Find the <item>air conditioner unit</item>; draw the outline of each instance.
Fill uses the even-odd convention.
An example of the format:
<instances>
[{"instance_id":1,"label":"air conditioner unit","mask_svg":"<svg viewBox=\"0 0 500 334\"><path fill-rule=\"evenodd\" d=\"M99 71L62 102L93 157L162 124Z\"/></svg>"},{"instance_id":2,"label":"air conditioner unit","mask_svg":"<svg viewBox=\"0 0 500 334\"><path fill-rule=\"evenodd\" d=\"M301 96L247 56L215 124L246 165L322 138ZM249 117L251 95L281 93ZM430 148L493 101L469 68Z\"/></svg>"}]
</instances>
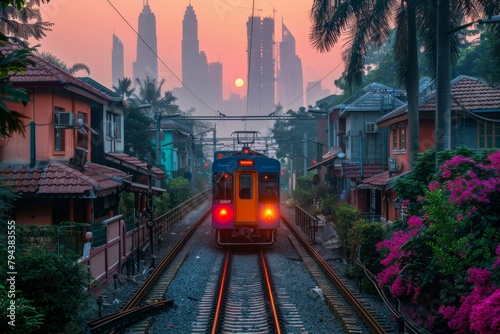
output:
<instances>
[{"instance_id":1,"label":"air conditioner unit","mask_svg":"<svg viewBox=\"0 0 500 334\"><path fill-rule=\"evenodd\" d=\"M378 125L376 123L372 122L367 122L365 125L365 132L368 133L377 133L378 131Z\"/></svg>"},{"instance_id":2,"label":"air conditioner unit","mask_svg":"<svg viewBox=\"0 0 500 334\"><path fill-rule=\"evenodd\" d=\"M73 158L69 160L71 164L77 167L80 167L83 172L83 168L87 161L87 158L88 150L80 147L76 147L75 150Z\"/></svg>"},{"instance_id":3,"label":"air conditioner unit","mask_svg":"<svg viewBox=\"0 0 500 334\"><path fill-rule=\"evenodd\" d=\"M57 112L56 115L56 119L55 126L58 128L73 128L75 125L75 117L73 113L69 112Z\"/></svg>"},{"instance_id":4,"label":"air conditioner unit","mask_svg":"<svg viewBox=\"0 0 500 334\"><path fill-rule=\"evenodd\" d=\"M388 158L388 168L389 172L398 172L398 159L396 158Z\"/></svg>"}]
</instances>

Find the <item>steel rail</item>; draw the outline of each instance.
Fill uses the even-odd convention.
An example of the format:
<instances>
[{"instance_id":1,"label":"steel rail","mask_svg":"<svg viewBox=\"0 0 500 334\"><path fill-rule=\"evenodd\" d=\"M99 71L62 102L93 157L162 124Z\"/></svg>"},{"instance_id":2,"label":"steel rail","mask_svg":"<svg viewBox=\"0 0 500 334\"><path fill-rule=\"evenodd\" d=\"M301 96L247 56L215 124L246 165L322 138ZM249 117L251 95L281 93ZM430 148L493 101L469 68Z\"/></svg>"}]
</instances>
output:
<instances>
[{"instance_id":1,"label":"steel rail","mask_svg":"<svg viewBox=\"0 0 500 334\"><path fill-rule=\"evenodd\" d=\"M263 269L265 281L266 283L266 288L268 295L269 300L270 302L271 310L273 318L273 322L276 334L281 334L281 328L280 328L278 316L273 294L272 289L270 276L267 268L267 264L264 255L263 251L261 248L260 253L261 261Z\"/></svg>"},{"instance_id":2,"label":"steel rail","mask_svg":"<svg viewBox=\"0 0 500 334\"><path fill-rule=\"evenodd\" d=\"M156 267L151 274L140 288L128 302L124 306L122 310L127 310L135 306L144 297L156 280L176 255L180 249L184 246L187 241L202 222L207 219L212 209L209 209L198 221L197 223L192 226L189 230L183 237L174 247L168 254Z\"/></svg>"},{"instance_id":3,"label":"steel rail","mask_svg":"<svg viewBox=\"0 0 500 334\"><path fill-rule=\"evenodd\" d=\"M226 289L227 276L229 268L230 252L230 248L228 248L226 252L226 256L225 261L223 266L223 270L221 282L220 284L218 298L216 308L214 315L214 319L211 333L213 334L217 334L219 320L222 308L223 297Z\"/></svg>"},{"instance_id":4,"label":"steel rail","mask_svg":"<svg viewBox=\"0 0 500 334\"><path fill-rule=\"evenodd\" d=\"M148 278L132 297L123 307L120 311L112 315L101 318L102 319L106 318L106 321L111 321L111 319L120 317L124 314L135 308L146 295L155 282L160 276L167 266L175 257L180 250L187 242L196 229L207 219L211 212L211 207L186 233L182 238L172 249L168 254L156 267ZM110 333L111 334L117 333L113 329ZM97 319L94 321L98 321L101 319Z\"/></svg>"},{"instance_id":5,"label":"steel rail","mask_svg":"<svg viewBox=\"0 0 500 334\"><path fill-rule=\"evenodd\" d=\"M317 262L321 266L325 273L334 284L344 297L357 311L359 315L365 322L370 329L376 334L384 334L386 332L380 325L370 312L367 311L353 293L345 286L341 280L330 267L302 235L300 231L282 214L281 218L294 234L300 241L307 251Z\"/></svg>"}]
</instances>

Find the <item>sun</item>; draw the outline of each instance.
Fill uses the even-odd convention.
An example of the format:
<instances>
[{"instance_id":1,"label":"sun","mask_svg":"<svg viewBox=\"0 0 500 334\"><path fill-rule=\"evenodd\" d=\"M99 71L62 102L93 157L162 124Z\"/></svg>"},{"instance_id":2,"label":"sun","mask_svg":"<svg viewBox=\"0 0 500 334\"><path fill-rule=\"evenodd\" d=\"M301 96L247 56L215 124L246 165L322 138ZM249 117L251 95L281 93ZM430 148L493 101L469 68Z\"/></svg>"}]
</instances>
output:
<instances>
[{"instance_id":1,"label":"sun","mask_svg":"<svg viewBox=\"0 0 500 334\"><path fill-rule=\"evenodd\" d=\"M242 87L244 84L245 83L243 79L241 78L237 78L234 83L236 87Z\"/></svg>"}]
</instances>

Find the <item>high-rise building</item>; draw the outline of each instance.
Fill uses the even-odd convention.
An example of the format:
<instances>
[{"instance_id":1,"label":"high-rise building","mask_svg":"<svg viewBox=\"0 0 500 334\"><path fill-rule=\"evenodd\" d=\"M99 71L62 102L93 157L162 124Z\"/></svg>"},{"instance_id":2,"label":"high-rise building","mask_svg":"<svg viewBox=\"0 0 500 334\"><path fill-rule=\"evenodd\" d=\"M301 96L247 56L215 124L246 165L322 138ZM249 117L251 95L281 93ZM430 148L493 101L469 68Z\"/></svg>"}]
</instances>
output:
<instances>
[{"instance_id":1,"label":"high-rise building","mask_svg":"<svg viewBox=\"0 0 500 334\"><path fill-rule=\"evenodd\" d=\"M112 85L117 85L119 79L123 79L124 75L124 49L123 44L119 38L114 33L113 36L112 59Z\"/></svg>"},{"instance_id":2,"label":"high-rise building","mask_svg":"<svg viewBox=\"0 0 500 334\"><path fill-rule=\"evenodd\" d=\"M147 77L158 81L158 70L157 49L156 18L149 5L148 0L145 0L144 6L138 20L137 54L136 60L133 64L133 80L135 83L135 79L143 80Z\"/></svg>"},{"instance_id":3,"label":"high-rise building","mask_svg":"<svg viewBox=\"0 0 500 334\"><path fill-rule=\"evenodd\" d=\"M297 111L300 107L304 106L303 89L303 76L301 59L296 54L296 42L294 37L284 23L282 23L282 40L279 47L280 47L278 78L278 101L284 108L285 112L290 109Z\"/></svg>"},{"instance_id":4,"label":"high-rise building","mask_svg":"<svg viewBox=\"0 0 500 334\"><path fill-rule=\"evenodd\" d=\"M249 18L247 22L248 58L249 69L247 81L248 81L248 109L247 111L248 115L259 116L267 115L274 111L275 103L275 70L274 47L274 19L270 18L262 18L254 16Z\"/></svg>"},{"instance_id":5,"label":"high-rise building","mask_svg":"<svg viewBox=\"0 0 500 334\"><path fill-rule=\"evenodd\" d=\"M219 101L217 96L212 96L213 93L218 94L217 88L222 85L222 64L218 63L213 67L208 62L206 53L199 50L198 27L198 21L193 7L190 3L186 8L182 24L182 29L183 33L182 40L182 75L183 89L179 90L179 105L187 109L193 107L201 113L211 113L210 108L216 110L220 104L216 105L212 104ZM220 71L220 78L217 76ZM221 94L220 101L222 100L222 92Z\"/></svg>"},{"instance_id":6,"label":"high-rise building","mask_svg":"<svg viewBox=\"0 0 500 334\"><path fill-rule=\"evenodd\" d=\"M182 41L182 76L183 86L193 90L197 85L198 79L197 72L200 55L199 49L198 30L198 21L193 7L189 4L186 8L182 24L182 30L183 34Z\"/></svg>"}]
</instances>

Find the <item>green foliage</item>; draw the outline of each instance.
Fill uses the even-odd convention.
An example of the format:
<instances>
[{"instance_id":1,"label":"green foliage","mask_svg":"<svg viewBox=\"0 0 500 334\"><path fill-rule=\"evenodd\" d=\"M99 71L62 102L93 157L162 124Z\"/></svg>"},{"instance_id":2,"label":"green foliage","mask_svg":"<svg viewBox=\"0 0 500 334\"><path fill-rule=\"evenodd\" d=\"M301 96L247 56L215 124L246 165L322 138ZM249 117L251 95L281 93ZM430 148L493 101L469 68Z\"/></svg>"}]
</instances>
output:
<instances>
[{"instance_id":1,"label":"green foliage","mask_svg":"<svg viewBox=\"0 0 500 334\"><path fill-rule=\"evenodd\" d=\"M40 329L44 322L44 315L38 312L38 310L33 306L33 302L24 298L22 291L18 290L12 291L2 284L0 284L0 316L3 320L0 324L0 332L7 334L18 334L39 333ZM14 307L15 311L11 315L10 308ZM14 316L13 318L8 316Z\"/></svg>"},{"instance_id":2,"label":"green foliage","mask_svg":"<svg viewBox=\"0 0 500 334\"><path fill-rule=\"evenodd\" d=\"M170 194L166 192L158 196L154 196L153 200L154 216L154 217L158 217L173 208L170 202Z\"/></svg>"},{"instance_id":3,"label":"green foliage","mask_svg":"<svg viewBox=\"0 0 500 334\"><path fill-rule=\"evenodd\" d=\"M174 208L186 201L191 197L191 190L190 181L182 177L177 177L169 182L167 187L167 191L170 196L171 208Z\"/></svg>"},{"instance_id":4,"label":"green foliage","mask_svg":"<svg viewBox=\"0 0 500 334\"><path fill-rule=\"evenodd\" d=\"M8 218L10 214L10 213L14 207L14 203L18 198L19 200L20 196L13 192L11 188L10 187L6 185L0 180L0 221L5 222Z\"/></svg>"},{"instance_id":5,"label":"green foliage","mask_svg":"<svg viewBox=\"0 0 500 334\"><path fill-rule=\"evenodd\" d=\"M151 132L148 127L152 124L152 119L146 116L143 110L131 108L125 112L124 119L125 147L125 153L138 158L139 160L146 161L148 160L148 154L149 152L154 160L154 153L151 140Z\"/></svg>"},{"instance_id":6,"label":"green foliage","mask_svg":"<svg viewBox=\"0 0 500 334\"><path fill-rule=\"evenodd\" d=\"M63 332L68 324L72 322L80 323L81 309L86 308L89 301L89 295L84 291L88 278L85 268L77 263L75 256L51 254L46 252L42 247L33 247L21 252L16 252L16 267L17 271L16 282L16 288L23 292L23 297L32 301L32 306L40 313L45 315L45 321L38 332L43 333L56 333ZM1 282L5 281L6 271L3 266L0 270ZM2 258L5 258L5 247L1 247Z\"/></svg>"},{"instance_id":7,"label":"green foliage","mask_svg":"<svg viewBox=\"0 0 500 334\"><path fill-rule=\"evenodd\" d=\"M351 246L355 243L351 239L353 236L352 231L352 227L355 222L361 220L361 214L359 210L349 205L344 202L339 202L336 208L335 213L334 227L339 237L341 247L350 252Z\"/></svg>"}]
</instances>

